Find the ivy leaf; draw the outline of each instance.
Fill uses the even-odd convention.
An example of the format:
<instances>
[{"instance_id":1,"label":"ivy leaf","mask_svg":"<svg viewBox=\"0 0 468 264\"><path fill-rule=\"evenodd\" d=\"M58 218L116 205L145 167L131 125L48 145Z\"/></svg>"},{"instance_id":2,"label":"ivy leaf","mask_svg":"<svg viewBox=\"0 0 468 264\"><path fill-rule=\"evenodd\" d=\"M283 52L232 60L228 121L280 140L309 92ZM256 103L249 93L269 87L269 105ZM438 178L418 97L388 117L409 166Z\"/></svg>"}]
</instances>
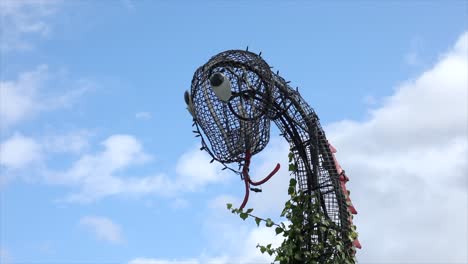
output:
<instances>
[{"instance_id":1,"label":"ivy leaf","mask_svg":"<svg viewBox=\"0 0 468 264\"><path fill-rule=\"evenodd\" d=\"M297 180L295 178L291 178L290 181L289 186L295 186L297 184Z\"/></svg>"},{"instance_id":2,"label":"ivy leaf","mask_svg":"<svg viewBox=\"0 0 468 264\"><path fill-rule=\"evenodd\" d=\"M260 250L262 254L266 251L266 247L262 246L261 245Z\"/></svg>"},{"instance_id":3,"label":"ivy leaf","mask_svg":"<svg viewBox=\"0 0 468 264\"><path fill-rule=\"evenodd\" d=\"M266 225L265 223L266 227L270 227L273 226L274 223L273 222L269 217L267 220L266 218Z\"/></svg>"},{"instance_id":4,"label":"ivy leaf","mask_svg":"<svg viewBox=\"0 0 468 264\"><path fill-rule=\"evenodd\" d=\"M302 259L299 253L297 251L294 255L294 259L299 260L301 260Z\"/></svg>"},{"instance_id":5,"label":"ivy leaf","mask_svg":"<svg viewBox=\"0 0 468 264\"><path fill-rule=\"evenodd\" d=\"M260 225L261 219L257 217L256 216L255 221L258 227Z\"/></svg>"},{"instance_id":6,"label":"ivy leaf","mask_svg":"<svg viewBox=\"0 0 468 264\"><path fill-rule=\"evenodd\" d=\"M275 231L277 235L283 232L284 231L283 228L279 227L278 226L275 230Z\"/></svg>"},{"instance_id":7,"label":"ivy leaf","mask_svg":"<svg viewBox=\"0 0 468 264\"><path fill-rule=\"evenodd\" d=\"M343 250L342 246L341 246L339 243L336 247L339 252L342 252Z\"/></svg>"},{"instance_id":8,"label":"ivy leaf","mask_svg":"<svg viewBox=\"0 0 468 264\"><path fill-rule=\"evenodd\" d=\"M297 169L295 164L294 163L290 163L289 166L288 170L292 172L296 171L296 169Z\"/></svg>"},{"instance_id":9,"label":"ivy leaf","mask_svg":"<svg viewBox=\"0 0 468 264\"><path fill-rule=\"evenodd\" d=\"M248 214L246 213L240 213L240 218L244 220L248 217Z\"/></svg>"},{"instance_id":10,"label":"ivy leaf","mask_svg":"<svg viewBox=\"0 0 468 264\"><path fill-rule=\"evenodd\" d=\"M326 263L329 261L346 264L355 264L356 260L353 257L353 251L344 245L359 236L354 225L351 226L348 236L342 237L339 231L339 226L332 221L326 218L320 207L319 199L316 194L309 194L297 187L298 180L293 177L290 178L288 192L290 196L288 201L284 205L281 216L285 216L288 220L287 224L280 222L277 224L270 218L263 219L251 214L255 209L240 210L234 207L230 203L226 205L229 210L238 215L244 220L251 216L259 228L261 222L264 221L266 227L274 227L276 235L281 235L284 239L283 243L277 248L273 248L271 244L263 246L256 244L262 254L267 253L272 256L276 256L274 260L282 264L291 263L316 263L320 259ZM304 252L302 246L312 238L310 237L326 236L325 241L319 243L309 251ZM294 154L292 151L288 156L290 161L289 170L296 174L300 166L294 162ZM332 259L328 257L322 258L323 253L328 251L329 247L333 249L335 253ZM314 223L313 228L309 228L304 225L308 221ZM309 212L306 222L304 211Z\"/></svg>"}]
</instances>

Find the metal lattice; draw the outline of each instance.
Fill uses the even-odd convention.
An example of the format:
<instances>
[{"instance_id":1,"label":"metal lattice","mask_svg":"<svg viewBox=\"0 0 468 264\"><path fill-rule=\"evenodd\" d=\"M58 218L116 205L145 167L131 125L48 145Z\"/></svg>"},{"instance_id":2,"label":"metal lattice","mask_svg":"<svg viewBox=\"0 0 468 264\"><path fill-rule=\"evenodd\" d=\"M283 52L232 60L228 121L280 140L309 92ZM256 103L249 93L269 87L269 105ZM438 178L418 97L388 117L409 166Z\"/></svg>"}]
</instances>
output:
<instances>
[{"instance_id":1,"label":"metal lattice","mask_svg":"<svg viewBox=\"0 0 468 264\"><path fill-rule=\"evenodd\" d=\"M192 84L191 92L194 118L201 127L210 144L212 152L218 161L226 163L237 162L243 162L245 150L249 149L253 155L265 148L269 140L270 121L264 113L269 109L268 103L271 99L271 91L273 86L270 69L266 63L255 54L245 52L241 53L228 51L213 57L210 61L195 72ZM223 73L231 82L232 90L234 95L230 101L226 103L218 99L210 86L210 77L217 72ZM246 95L250 90L265 96L266 101L255 100Z\"/></svg>"},{"instance_id":2,"label":"metal lattice","mask_svg":"<svg viewBox=\"0 0 468 264\"><path fill-rule=\"evenodd\" d=\"M295 175L300 189L314 194L323 213L339 227L341 231L340 236L347 237L351 229L350 213L348 209L346 189L340 178L347 177L339 169L326 136L320 125L318 117L312 108L303 100L298 91L291 88L283 78L272 72L268 64L258 55L251 52L238 50L230 50L219 54L211 58L207 63L196 70L192 81L191 92L186 94L186 101L189 109L194 119L195 132L202 138L202 149L206 150L213 158L226 166L230 163L238 163L239 167L250 163L250 156L262 151L268 143L270 134L270 121L275 122L290 145L297 168ZM223 75L229 83L232 95L226 100L221 100L214 90L212 76L218 73ZM311 237L311 244L317 243L317 237Z\"/></svg>"}]
</instances>

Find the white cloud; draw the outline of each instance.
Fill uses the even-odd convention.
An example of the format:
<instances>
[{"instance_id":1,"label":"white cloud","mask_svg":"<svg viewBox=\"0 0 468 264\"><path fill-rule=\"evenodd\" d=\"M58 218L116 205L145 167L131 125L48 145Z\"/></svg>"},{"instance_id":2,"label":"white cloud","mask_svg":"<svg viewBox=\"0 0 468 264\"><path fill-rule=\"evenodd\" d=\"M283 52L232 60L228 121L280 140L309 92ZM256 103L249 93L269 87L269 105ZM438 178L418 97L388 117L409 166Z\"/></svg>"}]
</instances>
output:
<instances>
[{"instance_id":1,"label":"white cloud","mask_svg":"<svg viewBox=\"0 0 468 264\"><path fill-rule=\"evenodd\" d=\"M244 197L236 197L228 195L220 195L208 202L208 210L203 229L206 235L211 254L216 254L224 259L224 263L269 263L273 261L273 257L266 254L262 254L256 246L259 244L262 245L272 244L273 247L278 247L283 241L283 236L275 234L274 228L265 227L263 222L258 228L254 220L249 218L244 221L227 210L226 203L232 203L236 208ZM275 203L277 208L270 207L262 210L261 205L246 206L254 208L253 214L260 217L267 218L272 218L276 221L281 212L282 206L287 199ZM268 193L263 199L267 200L271 198ZM287 194L287 188L283 191Z\"/></svg>"},{"instance_id":2,"label":"white cloud","mask_svg":"<svg viewBox=\"0 0 468 264\"><path fill-rule=\"evenodd\" d=\"M430 70L422 74L419 78L403 83L393 96L386 98L382 107L371 111L372 118L364 123L349 121L342 121L328 127L333 130L351 130L355 133L367 133L363 137L374 139L377 135L387 143L387 149L398 150L405 149L409 146L424 146L428 144L431 146L434 142L443 143L452 139L456 136L465 135L467 128L467 111L466 107L468 94L467 81L466 43L468 34L464 33L451 52L443 56L440 61ZM381 152L380 145L374 144L373 140L366 140L362 146L366 151ZM346 136L347 134L341 133L335 137L342 135Z\"/></svg>"},{"instance_id":3,"label":"white cloud","mask_svg":"<svg viewBox=\"0 0 468 264\"><path fill-rule=\"evenodd\" d=\"M263 226L257 228L253 228L249 233L243 244L240 252L244 252L239 257L241 263L254 262L258 262L269 263L274 260L274 257L270 256L267 254L262 254L258 248L255 247L259 244L265 246L271 243L273 248L280 246L283 241L283 236L275 234L274 228L270 228ZM232 257L236 257L235 253L231 253Z\"/></svg>"},{"instance_id":4,"label":"white cloud","mask_svg":"<svg viewBox=\"0 0 468 264\"><path fill-rule=\"evenodd\" d=\"M128 135L112 135L102 142L103 151L93 154L85 154L78 160L66 172L49 174L46 180L52 184L62 184L80 187L80 192L68 196L67 200L81 202L90 202L103 197L120 193L143 193L154 190L156 188L163 188L165 179L161 176L137 178L133 177L127 178L115 176L115 174L129 168L133 165L143 164L152 158L144 152L141 143L133 137Z\"/></svg>"},{"instance_id":5,"label":"white cloud","mask_svg":"<svg viewBox=\"0 0 468 264\"><path fill-rule=\"evenodd\" d=\"M31 49L35 46L29 41L27 39L34 36L43 38L49 35L51 31L51 26L46 19L56 12L58 6L59 0L49 0L19 1L7 0L5 1L0 1L0 18L2 22L1 30L2 40L0 43L0 52L7 52L17 50L27 50Z\"/></svg>"},{"instance_id":6,"label":"white cloud","mask_svg":"<svg viewBox=\"0 0 468 264\"><path fill-rule=\"evenodd\" d=\"M283 241L283 237L275 234L274 228L268 228L263 225L258 228L252 219L248 219L244 222L238 217L230 213L226 208L226 203L237 203L241 200L237 197L226 195L221 195L214 198L207 203L207 209L204 213L206 219L202 228L206 238L205 243L205 249L199 256L186 259L179 259L173 260L157 258L136 258L130 261L129 264L148 264L165 263L169 264L184 263L202 263L219 264L242 263L271 263L273 257L266 254L262 254L256 244L266 245L271 243L275 247L279 246ZM255 214L260 214L255 210Z\"/></svg>"},{"instance_id":7,"label":"white cloud","mask_svg":"<svg viewBox=\"0 0 468 264\"><path fill-rule=\"evenodd\" d=\"M176 164L177 182L178 184L191 191L199 189L207 184L222 183L227 181L233 174L226 171L222 171L222 166L217 163L210 164L211 158L204 152L200 151L198 147L196 147L188 151L181 156Z\"/></svg>"},{"instance_id":8,"label":"white cloud","mask_svg":"<svg viewBox=\"0 0 468 264\"><path fill-rule=\"evenodd\" d=\"M77 154L82 152L90 147L89 138L92 135L89 131L81 129L82 130L70 131L63 134L52 134L48 135L41 141L44 148L47 152L54 153L73 153Z\"/></svg>"},{"instance_id":9,"label":"white cloud","mask_svg":"<svg viewBox=\"0 0 468 264\"><path fill-rule=\"evenodd\" d=\"M142 147L140 143L133 137L125 135L113 135L105 140L102 144L103 144L106 150L101 156L104 162L108 164L110 170L114 170L125 167L132 163L138 163L147 161L150 157L142 151Z\"/></svg>"},{"instance_id":10,"label":"white cloud","mask_svg":"<svg viewBox=\"0 0 468 264\"><path fill-rule=\"evenodd\" d=\"M48 170L46 165L48 160L53 160L57 155L72 154L79 154L89 148L89 140L90 132L84 130L68 131L62 134L58 133L50 133L45 136L36 138L24 135L17 132L0 142L0 186L6 185L10 180L19 178L31 182L41 182L43 178L48 176ZM31 171L36 171L32 175Z\"/></svg>"},{"instance_id":11,"label":"white cloud","mask_svg":"<svg viewBox=\"0 0 468 264\"><path fill-rule=\"evenodd\" d=\"M226 204L229 203L233 204L234 207L236 203L240 203L239 201L243 198L239 197L235 197L230 195L222 194L224 195L219 195L210 201L209 200L208 207L212 209L222 210L226 210Z\"/></svg>"},{"instance_id":12,"label":"white cloud","mask_svg":"<svg viewBox=\"0 0 468 264\"><path fill-rule=\"evenodd\" d=\"M152 116L150 112L138 112L135 114L135 118L137 119L144 120L148 120L152 118Z\"/></svg>"},{"instance_id":13,"label":"white cloud","mask_svg":"<svg viewBox=\"0 0 468 264\"><path fill-rule=\"evenodd\" d=\"M349 184L353 201L359 213L355 219L363 248L358 254L359 261L373 263L384 262L390 260L397 262L464 262L467 258L467 213L468 209L467 198L468 144L467 140L468 100L468 33L464 33L452 49L439 60L432 68L413 80L401 84L392 96L388 97L380 108L371 111L371 118L364 122L346 121L338 122L327 127L329 140L338 148L338 158L351 178Z\"/></svg>"},{"instance_id":14,"label":"white cloud","mask_svg":"<svg viewBox=\"0 0 468 264\"><path fill-rule=\"evenodd\" d=\"M33 114L38 110L37 94L40 87L47 77L47 65L41 65L34 70L34 71L22 73L16 81L0 81L0 125L5 126L20 121Z\"/></svg>"},{"instance_id":15,"label":"white cloud","mask_svg":"<svg viewBox=\"0 0 468 264\"><path fill-rule=\"evenodd\" d=\"M96 216L86 216L81 218L79 224L91 230L94 234L98 240L107 241L113 243L119 243L123 242L122 234L120 226L116 224L109 219L104 217Z\"/></svg>"},{"instance_id":16,"label":"white cloud","mask_svg":"<svg viewBox=\"0 0 468 264\"><path fill-rule=\"evenodd\" d=\"M139 196L150 193L168 197L175 197L174 208L182 208L188 205L187 201L176 196L182 192L190 192L197 191L209 184L225 183L233 176L229 173L221 170L220 164L210 164L208 155L196 149L191 149L181 156L176 166L176 176L170 178L163 173L146 175L147 176L132 175L128 172L134 167L149 162L153 158L144 151L140 142L134 137L130 135L113 135L102 142L103 150L99 152L83 154L70 168L62 172L47 173L46 182L50 184L65 185L79 188L78 192L70 194L65 200L69 202L91 202L108 196L120 194L124 195Z\"/></svg>"},{"instance_id":17,"label":"white cloud","mask_svg":"<svg viewBox=\"0 0 468 264\"><path fill-rule=\"evenodd\" d=\"M49 94L45 94L50 88L51 81L58 81L58 75L51 74L47 65L40 65L35 70L21 73L16 80L12 80L0 81L0 127L4 129L10 126L33 117L43 111L69 107L73 102L90 88L90 84L83 81L74 84L76 87L58 95Z\"/></svg>"},{"instance_id":18,"label":"white cloud","mask_svg":"<svg viewBox=\"0 0 468 264\"><path fill-rule=\"evenodd\" d=\"M113 195L123 195L137 197L147 194L155 194L160 196L173 198L172 207L178 209L187 207L190 203L179 195L184 193L198 191L210 184L226 184L233 177L232 173L222 170L219 164L210 164L208 155L197 148L192 148L180 157L176 165L176 175L169 177L163 173L155 173L144 175L131 173L133 169L152 160L152 156L145 152L141 143L138 139L130 135L117 134L110 136L101 142L101 150L93 152L85 151L90 149L89 139L90 133L86 130L78 130L60 134L50 134L37 140L17 133L4 141L1 145L0 165L8 169L8 175L3 172L1 179L2 186L9 178L18 178L19 174L16 169L31 168L31 165L39 165L33 179L38 179L46 184L68 186L77 190L57 201L88 203ZM58 154L70 154L81 154L68 168L61 171L47 168L47 161L54 158Z\"/></svg>"},{"instance_id":19,"label":"white cloud","mask_svg":"<svg viewBox=\"0 0 468 264\"><path fill-rule=\"evenodd\" d=\"M8 169L19 169L27 167L27 166L40 160L42 155L41 152L41 146L34 139L24 136L19 133L17 133L12 136L0 144L0 165L4 166Z\"/></svg>"}]
</instances>

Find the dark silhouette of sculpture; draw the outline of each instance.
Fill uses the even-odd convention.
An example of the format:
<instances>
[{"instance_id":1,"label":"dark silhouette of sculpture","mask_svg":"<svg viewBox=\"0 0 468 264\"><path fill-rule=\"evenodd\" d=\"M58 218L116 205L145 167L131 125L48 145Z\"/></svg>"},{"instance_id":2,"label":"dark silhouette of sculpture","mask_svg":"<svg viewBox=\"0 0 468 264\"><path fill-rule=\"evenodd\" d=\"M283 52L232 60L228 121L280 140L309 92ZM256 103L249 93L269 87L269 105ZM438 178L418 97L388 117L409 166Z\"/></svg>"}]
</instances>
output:
<instances>
[{"instance_id":1,"label":"dark silhouette of sculpture","mask_svg":"<svg viewBox=\"0 0 468 264\"><path fill-rule=\"evenodd\" d=\"M272 72L271 67L258 55L249 51L229 50L212 57L208 62L197 69L193 77L190 92L185 92L185 101L194 121L195 132L201 139L202 149L208 152L214 160L222 163L226 168L239 173L245 184L246 192L241 208L248 202L249 190L260 191L256 188L250 188L250 184L256 186L267 181L279 168L279 163L266 178L258 182L253 181L248 173L251 157L264 149L268 143L270 136L270 122L274 122L290 145L296 167L294 173L300 189L308 193L313 193L322 213L340 228L339 236L347 237L351 230L352 222L351 214L357 214L351 203L345 185L348 178L334 157L335 149L329 143L314 111L303 99L297 90L291 88L285 80L276 73ZM242 170L236 170L226 165L232 163L238 164ZM360 248L359 241L355 241L346 246ZM309 243L318 243L318 237L313 237Z\"/></svg>"}]
</instances>

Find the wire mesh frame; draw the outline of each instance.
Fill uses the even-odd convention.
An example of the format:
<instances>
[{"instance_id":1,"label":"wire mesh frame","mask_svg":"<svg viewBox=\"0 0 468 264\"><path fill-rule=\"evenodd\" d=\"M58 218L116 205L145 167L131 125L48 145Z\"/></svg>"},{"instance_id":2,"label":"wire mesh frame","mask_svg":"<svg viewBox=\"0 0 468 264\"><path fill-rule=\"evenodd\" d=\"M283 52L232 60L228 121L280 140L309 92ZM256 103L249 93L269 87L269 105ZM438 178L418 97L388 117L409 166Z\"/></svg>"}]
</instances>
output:
<instances>
[{"instance_id":1,"label":"wire mesh frame","mask_svg":"<svg viewBox=\"0 0 468 264\"><path fill-rule=\"evenodd\" d=\"M324 214L336 224L340 227L341 234L342 238L347 238L350 231L349 214L346 203L346 199L340 187L339 176L335 166L330 148L324 132L320 125L318 116L303 99L298 92L292 89L280 76L275 74L274 76L278 94L275 96L276 108L281 109L277 118L273 120L281 130L283 135L290 144L296 165L295 176L301 189L307 192L314 194ZM326 235L322 233L322 237L313 237L310 246L312 246L320 240L322 242L327 239ZM332 257L334 249L329 249ZM320 236L320 231L315 228L317 232ZM347 246L351 248L351 242Z\"/></svg>"},{"instance_id":2,"label":"wire mesh frame","mask_svg":"<svg viewBox=\"0 0 468 264\"><path fill-rule=\"evenodd\" d=\"M232 50L221 53L211 58L209 62L196 70L192 82L191 94L195 109L194 118L195 133L202 138L202 150L206 150L213 159L223 164L227 168L240 174L240 168L244 163L244 152L247 148L254 154L259 152L268 144L269 136L269 121L274 121L291 147L297 169L294 173L300 189L313 194L323 213L339 227L342 238L347 238L351 229L349 220L350 216L347 208L345 196L340 186L339 178L325 134L319 123L319 118L311 107L303 100L298 91L292 89L284 79L277 74L273 73L267 63L258 55L245 51ZM229 105L219 103L209 86L209 76L216 72L222 72L227 75L233 85L234 96ZM326 234L320 233L317 237L312 237L305 249L328 239ZM246 104L247 110L237 112L231 105ZM238 170L232 169L225 164L236 162L240 165ZM333 259L335 249L327 249L329 257ZM206 143L205 136L208 140L210 145ZM226 130L220 132L219 128ZM213 106L213 101L218 103ZM306 215L313 212L305 212ZM229 130L232 134L225 132ZM352 245L348 244L349 249Z\"/></svg>"},{"instance_id":3,"label":"wire mesh frame","mask_svg":"<svg viewBox=\"0 0 468 264\"><path fill-rule=\"evenodd\" d=\"M211 151L217 160L225 163L242 162L246 151L255 154L263 150L269 141L270 121L265 114L269 107L268 100L254 100L248 96L253 93L262 94L263 99L268 99L272 90L271 73L268 65L254 53L243 53L227 51L214 57L206 64L195 71L191 91L194 113L194 118L199 125L209 142ZM216 95L210 87L209 77L216 72L222 72L231 83L233 96L228 103L219 100Z\"/></svg>"}]
</instances>

